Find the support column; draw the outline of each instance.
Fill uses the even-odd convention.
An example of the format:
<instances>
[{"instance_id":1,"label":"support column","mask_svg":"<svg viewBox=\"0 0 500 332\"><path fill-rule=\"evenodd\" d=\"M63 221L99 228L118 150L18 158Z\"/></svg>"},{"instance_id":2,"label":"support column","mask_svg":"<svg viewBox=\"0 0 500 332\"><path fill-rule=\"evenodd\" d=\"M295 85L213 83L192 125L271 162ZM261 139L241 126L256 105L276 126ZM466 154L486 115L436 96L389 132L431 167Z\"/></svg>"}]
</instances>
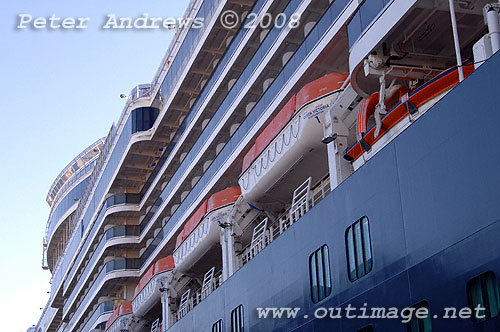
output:
<instances>
[{"instance_id":1,"label":"support column","mask_svg":"<svg viewBox=\"0 0 500 332\"><path fill-rule=\"evenodd\" d=\"M486 6L486 15L488 28L492 46L492 53L495 54L500 48L500 34L499 19L499 15L497 11L498 7L498 4L491 4Z\"/></svg>"},{"instance_id":2,"label":"support column","mask_svg":"<svg viewBox=\"0 0 500 332\"><path fill-rule=\"evenodd\" d=\"M228 227L221 229L220 236L220 241L222 253L222 274L223 282L227 280L229 276L228 252L228 248L227 231L226 231Z\"/></svg>"},{"instance_id":3,"label":"support column","mask_svg":"<svg viewBox=\"0 0 500 332\"><path fill-rule=\"evenodd\" d=\"M170 312L169 299L168 297L169 291L167 288L163 287L164 288L160 289L161 293L162 314L162 332L166 331L170 326L171 324Z\"/></svg>"},{"instance_id":4,"label":"support column","mask_svg":"<svg viewBox=\"0 0 500 332\"><path fill-rule=\"evenodd\" d=\"M449 0L450 14L451 21L452 25L452 30L454 39L454 43L456 55L458 70L459 76L459 80L461 83L464 79L464 77L462 65L461 53L458 33L458 29L456 19L455 9L454 4L454 0Z\"/></svg>"},{"instance_id":5,"label":"support column","mask_svg":"<svg viewBox=\"0 0 500 332\"><path fill-rule=\"evenodd\" d=\"M322 142L327 145L328 161L330 180L330 190L332 191L346 178L352 173L352 165L343 159L342 154L347 147L347 140L348 130L344 123L343 123L335 116L328 112L325 116L324 133L325 137Z\"/></svg>"},{"instance_id":6,"label":"support column","mask_svg":"<svg viewBox=\"0 0 500 332\"><path fill-rule=\"evenodd\" d=\"M233 225L228 226L221 231L221 239L223 271L223 281L227 280L235 271L235 267L236 257L233 234Z\"/></svg>"},{"instance_id":7,"label":"support column","mask_svg":"<svg viewBox=\"0 0 500 332\"><path fill-rule=\"evenodd\" d=\"M335 140L327 145L328 157L329 170L330 178L330 186L332 191L335 188L346 178L352 173L351 165L346 162L342 157L342 151L347 148L347 138L338 136Z\"/></svg>"},{"instance_id":8,"label":"support column","mask_svg":"<svg viewBox=\"0 0 500 332\"><path fill-rule=\"evenodd\" d=\"M342 88L343 90L326 113L323 127L324 133L323 143L327 145L328 160L330 179L330 190L332 191L345 179L353 172L352 165L344 159L342 155L344 150L348 147L347 142L347 138L349 134L349 130L343 120L345 112L352 109L359 103L358 96L347 79Z\"/></svg>"}]
</instances>

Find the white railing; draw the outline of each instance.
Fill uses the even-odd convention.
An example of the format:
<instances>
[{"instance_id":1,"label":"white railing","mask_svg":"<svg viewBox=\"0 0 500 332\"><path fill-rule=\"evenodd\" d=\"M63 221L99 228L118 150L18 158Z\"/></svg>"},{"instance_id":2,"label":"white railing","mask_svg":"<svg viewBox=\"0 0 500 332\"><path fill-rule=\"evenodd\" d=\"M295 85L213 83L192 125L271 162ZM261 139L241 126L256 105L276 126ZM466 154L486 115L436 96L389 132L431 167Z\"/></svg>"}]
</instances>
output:
<instances>
[{"instance_id":1,"label":"white railing","mask_svg":"<svg viewBox=\"0 0 500 332\"><path fill-rule=\"evenodd\" d=\"M249 247L244 252L241 257L242 262L246 263L254 257L264 249L271 241L269 233L268 224L268 218L265 218L254 228L252 236L252 240Z\"/></svg>"},{"instance_id":2,"label":"white railing","mask_svg":"<svg viewBox=\"0 0 500 332\"><path fill-rule=\"evenodd\" d=\"M312 190L307 183L311 179L308 179L294 191L294 201L290 207L281 215L269 225L267 225L267 217L254 228L254 235L259 231L264 235L255 241L253 240L241 253L238 257L239 267L240 268L251 260L275 239L285 232L291 225L299 220L311 208L325 197L330 191L330 181L328 176L319 181ZM266 226L265 231L259 229L265 221Z\"/></svg>"},{"instance_id":3,"label":"white railing","mask_svg":"<svg viewBox=\"0 0 500 332\"><path fill-rule=\"evenodd\" d=\"M48 303L47 303L44 308L41 316L38 322L36 327L37 327L36 331L45 332L47 331L55 316L57 309L55 308L50 307Z\"/></svg>"},{"instance_id":4,"label":"white railing","mask_svg":"<svg viewBox=\"0 0 500 332\"><path fill-rule=\"evenodd\" d=\"M110 129L106 138L91 175L83 193L78 203L78 205L69 222L70 227L69 234L65 243L62 255L59 256L53 268L51 282L52 283L57 271L62 263L63 257L67 254L67 250L75 234L75 231L85 208L95 188L94 187L105 165L109 155L116 144L116 141L123 130L131 110L131 106L138 100L144 98L149 98L151 95L151 87L148 83L144 85L140 85L132 89L131 93L121 114L117 125L113 124Z\"/></svg>"},{"instance_id":5,"label":"white railing","mask_svg":"<svg viewBox=\"0 0 500 332\"><path fill-rule=\"evenodd\" d=\"M204 281L204 285L195 291L193 292L189 289L184 292L181 298L180 304L174 315L173 323L177 322L185 316L189 312L195 307L223 283L222 270L217 272L213 268L205 274Z\"/></svg>"},{"instance_id":6,"label":"white railing","mask_svg":"<svg viewBox=\"0 0 500 332\"><path fill-rule=\"evenodd\" d=\"M62 263L64 257L67 253L67 250L75 234L76 229L84 208L87 204L87 202L94 187L96 181L101 172L104 162L107 158L110 151L111 146L116 134L116 126L113 124L106 138L104 145L93 169L92 173L78 204L77 208L70 219L69 223L70 229L68 238L64 245L63 253L58 258L53 269L51 283L52 283L57 271Z\"/></svg>"},{"instance_id":7,"label":"white railing","mask_svg":"<svg viewBox=\"0 0 500 332\"><path fill-rule=\"evenodd\" d=\"M254 229L251 242L242 252L238 257L239 264L238 269L247 263L259 253L276 238L287 230L293 223L298 221L307 211L324 198L330 191L330 181L329 176L326 176L311 189L310 177L300 186L294 192L294 199L290 208L286 211L273 222L269 224L268 218L263 219ZM223 283L222 270L215 273L215 268L211 268L205 275L203 279L203 284L199 289L194 292L189 288L182 294L179 306L173 316L173 325L181 319Z\"/></svg>"},{"instance_id":8,"label":"white railing","mask_svg":"<svg viewBox=\"0 0 500 332\"><path fill-rule=\"evenodd\" d=\"M177 29L175 35L171 42L163 59L156 73L153 78L151 85L152 91L156 91L163 75L169 70L170 64L173 60L179 48L182 43L183 39L182 33L184 29L181 30ZM191 0L185 12L184 17L186 19L192 17L194 18L198 12L199 6L194 6L201 0ZM206 23L202 26L206 27Z\"/></svg>"}]
</instances>

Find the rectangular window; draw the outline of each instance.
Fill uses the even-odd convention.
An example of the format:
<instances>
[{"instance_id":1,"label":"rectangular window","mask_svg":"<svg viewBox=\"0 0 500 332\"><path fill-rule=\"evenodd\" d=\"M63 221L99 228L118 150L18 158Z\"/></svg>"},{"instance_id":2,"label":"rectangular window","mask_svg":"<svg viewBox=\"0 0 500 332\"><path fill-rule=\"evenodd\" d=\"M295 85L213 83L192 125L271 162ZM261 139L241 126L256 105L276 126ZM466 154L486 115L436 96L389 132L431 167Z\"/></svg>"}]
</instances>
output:
<instances>
[{"instance_id":1,"label":"rectangular window","mask_svg":"<svg viewBox=\"0 0 500 332\"><path fill-rule=\"evenodd\" d=\"M500 309L498 283L496 276L493 272L489 271L469 281L467 285L467 290L469 306L473 311L472 320L476 322L484 321L496 317L499 313Z\"/></svg>"},{"instance_id":2,"label":"rectangular window","mask_svg":"<svg viewBox=\"0 0 500 332\"><path fill-rule=\"evenodd\" d=\"M329 262L328 246L324 244L323 246L310 255L309 261L310 277L311 295L313 303L317 303L327 297L331 294L331 282Z\"/></svg>"},{"instance_id":3,"label":"rectangular window","mask_svg":"<svg viewBox=\"0 0 500 332\"><path fill-rule=\"evenodd\" d=\"M231 332L243 332L244 330L244 320L243 307L244 306L240 305L234 309L231 313Z\"/></svg>"},{"instance_id":4,"label":"rectangular window","mask_svg":"<svg viewBox=\"0 0 500 332\"><path fill-rule=\"evenodd\" d=\"M219 320L212 325L212 332L223 332L223 322L221 318L220 320Z\"/></svg>"},{"instance_id":5,"label":"rectangular window","mask_svg":"<svg viewBox=\"0 0 500 332\"><path fill-rule=\"evenodd\" d=\"M372 269L373 263L369 222L367 217L363 217L348 228L345 237L349 280L354 281L369 273Z\"/></svg>"},{"instance_id":6,"label":"rectangular window","mask_svg":"<svg viewBox=\"0 0 500 332\"><path fill-rule=\"evenodd\" d=\"M411 308L415 308L412 315L411 320L407 324L407 332L432 332L431 317L428 302L424 301L411 307ZM425 315L425 318L417 318L422 316ZM421 309L425 308L426 310ZM418 314L415 313L418 311Z\"/></svg>"}]
</instances>

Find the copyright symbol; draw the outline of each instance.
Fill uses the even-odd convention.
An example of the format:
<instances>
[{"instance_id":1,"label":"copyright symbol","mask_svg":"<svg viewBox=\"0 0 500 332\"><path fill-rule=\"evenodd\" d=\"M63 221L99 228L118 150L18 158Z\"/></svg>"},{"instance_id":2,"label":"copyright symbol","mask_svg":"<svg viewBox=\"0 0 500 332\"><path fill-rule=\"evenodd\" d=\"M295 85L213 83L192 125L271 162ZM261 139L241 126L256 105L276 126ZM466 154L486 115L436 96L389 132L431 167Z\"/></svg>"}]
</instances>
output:
<instances>
[{"instance_id":1,"label":"copyright symbol","mask_svg":"<svg viewBox=\"0 0 500 332\"><path fill-rule=\"evenodd\" d=\"M232 29L236 27L239 23L239 19L238 15L235 11L229 10L222 12L220 19L221 24L224 28L228 29Z\"/></svg>"}]
</instances>

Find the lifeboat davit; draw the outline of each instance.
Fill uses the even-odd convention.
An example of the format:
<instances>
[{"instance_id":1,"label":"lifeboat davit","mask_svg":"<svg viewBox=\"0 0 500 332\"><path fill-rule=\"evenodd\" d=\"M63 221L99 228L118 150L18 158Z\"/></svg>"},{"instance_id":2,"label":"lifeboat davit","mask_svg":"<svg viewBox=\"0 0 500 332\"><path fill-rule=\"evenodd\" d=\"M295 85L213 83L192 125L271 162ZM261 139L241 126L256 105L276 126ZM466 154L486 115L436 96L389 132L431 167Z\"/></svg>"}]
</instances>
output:
<instances>
[{"instance_id":1,"label":"lifeboat davit","mask_svg":"<svg viewBox=\"0 0 500 332\"><path fill-rule=\"evenodd\" d=\"M219 224L224 223L227 216L231 210L239 196L241 195L241 191L239 187L231 187L214 194L200 205L196 211L185 224L183 229L176 239L176 248L173 254L177 271L186 272L207 253L207 251L220 241L220 229Z\"/></svg>"},{"instance_id":2,"label":"lifeboat davit","mask_svg":"<svg viewBox=\"0 0 500 332\"><path fill-rule=\"evenodd\" d=\"M134 296L132 303L132 307L134 316L141 317L145 315L160 299L160 293L159 289L162 287L166 287L165 281L173 271L175 266L173 256L168 256L157 261L144 273L135 289Z\"/></svg>"},{"instance_id":3,"label":"lifeboat davit","mask_svg":"<svg viewBox=\"0 0 500 332\"><path fill-rule=\"evenodd\" d=\"M348 75L340 73L330 73L304 86L297 94L292 97L256 139L255 143L243 158L242 172L239 178L239 185L246 200L259 207L265 208L265 201L289 201L290 188L295 188L307 178L311 176L313 182L319 181L328 171L326 148L322 142L324 114L336 98ZM295 174L286 177L286 186L277 185L283 179L298 163L302 164L297 169ZM308 174L302 174L299 170L307 170ZM302 167L308 163L307 167Z\"/></svg>"},{"instance_id":4,"label":"lifeboat davit","mask_svg":"<svg viewBox=\"0 0 500 332\"><path fill-rule=\"evenodd\" d=\"M376 143L387 133L401 121L405 118L409 117L411 113L417 113L421 107L427 106L427 103L434 103L438 101L434 100L459 83L459 78L457 65L444 71L429 81L408 94L399 93L397 102L392 101L385 105L389 110L385 116L381 120L382 124L379 134L375 135L376 128L373 126L368 130L368 123L370 115L374 113L375 108L378 102L378 92L376 92L365 99L358 110L357 128L357 142L344 152L344 158L350 162L354 162L366 152L370 151L372 147ZM465 78L474 71L474 67L470 60L463 64L463 71Z\"/></svg>"},{"instance_id":5,"label":"lifeboat davit","mask_svg":"<svg viewBox=\"0 0 500 332\"><path fill-rule=\"evenodd\" d=\"M128 318L131 318L133 312L132 307L132 301L127 301L129 302L125 302L118 307L109 318L106 324L105 329L106 332L120 332L123 330L123 326L128 324L130 322L127 322Z\"/></svg>"}]
</instances>

